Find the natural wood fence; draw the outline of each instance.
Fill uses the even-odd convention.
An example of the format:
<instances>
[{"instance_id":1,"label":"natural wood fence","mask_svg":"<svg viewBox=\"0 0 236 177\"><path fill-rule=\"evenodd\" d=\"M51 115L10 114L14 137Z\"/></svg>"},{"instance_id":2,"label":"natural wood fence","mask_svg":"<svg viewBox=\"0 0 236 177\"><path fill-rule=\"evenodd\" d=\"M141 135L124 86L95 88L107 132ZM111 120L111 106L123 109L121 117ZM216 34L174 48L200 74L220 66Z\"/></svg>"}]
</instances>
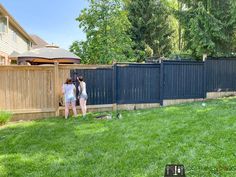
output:
<instances>
[{"instance_id":1,"label":"natural wood fence","mask_svg":"<svg viewBox=\"0 0 236 177\"><path fill-rule=\"evenodd\" d=\"M50 116L55 112L55 104L56 106L55 99L55 67L53 66L0 66L0 110L7 110L11 111L16 114L22 114L26 113L29 114L42 113L46 114Z\"/></svg>"},{"instance_id":2,"label":"natural wood fence","mask_svg":"<svg viewBox=\"0 0 236 177\"><path fill-rule=\"evenodd\" d=\"M79 68L84 69L94 69L98 68L97 66L79 65L60 65L56 64L53 66L15 66L11 65L7 66L0 66L0 110L5 110L10 111L14 113L14 120L27 119L35 119L39 118L48 117L58 116L63 109L59 107L59 102L62 95L61 90L62 84L65 82L66 78L70 77L70 70ZM98 66L101 67L112 67L110 66Z\"/></svg>"}]
</instances>

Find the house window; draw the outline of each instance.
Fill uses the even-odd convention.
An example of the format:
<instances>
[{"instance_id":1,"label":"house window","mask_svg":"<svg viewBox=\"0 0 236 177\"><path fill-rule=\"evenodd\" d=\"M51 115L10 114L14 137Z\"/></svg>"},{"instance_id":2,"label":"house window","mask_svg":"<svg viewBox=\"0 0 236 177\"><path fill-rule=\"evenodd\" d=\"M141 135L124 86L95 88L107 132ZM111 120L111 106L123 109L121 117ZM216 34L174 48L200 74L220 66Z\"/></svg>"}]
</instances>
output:
<instances>
[{"instance_id":1,"label":"house window","mask_svg":"<svg viewBox=\"0 0 236 177\"><path fill-rule=\"evenodd\" d=\"M32 43L30 42L28 42L28 49L29 51L32 47Z\"/></svg>"},{"instance_id":2,"label":"house window","mask_svg":"<svg viewBox=\"0 0 236 177\"><path fill-rule=\"evenodd\" d=\"M7 19L4 17L0 16L0 33L4 33L7 32Z\"/></svg>"},{"instance_id":3,"label":"house window","mask_svg":"<svg viewBox=\"0 0 236 177\"><path fill-rule=\"evenodd\" d=\"M17 42L17 35L15 31L13 31L13 41L16 42Z\"/></svg>"}]
</instances>

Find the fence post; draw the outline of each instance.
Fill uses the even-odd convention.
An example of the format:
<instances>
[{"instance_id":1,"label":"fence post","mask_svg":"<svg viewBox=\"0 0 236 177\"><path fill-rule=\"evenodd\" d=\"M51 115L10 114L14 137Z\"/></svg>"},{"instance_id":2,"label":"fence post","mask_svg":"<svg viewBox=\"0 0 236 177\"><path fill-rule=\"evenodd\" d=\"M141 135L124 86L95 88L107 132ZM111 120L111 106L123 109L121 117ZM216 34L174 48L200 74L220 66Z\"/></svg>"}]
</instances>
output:
<instances>
[{"instance_id":1,"label":"fence post","mask_svg":"<svg viewBox=\"0 0 236 177\"><path fill-rule=\"evenodd\" d=\"M160 105L163 106L163 102L164 92L164 64L162 60L159 60L160 66Z\"/></svg>"},{"instance_id":2,"label":"fence post","mask_svg":"<svg viewBox=\"0 0 236 177\"><path fill-rule=\"evenodd\" d=\"M207 80L207 69L206 64L207 66L207 60L206 62L207 58L208 57L206 57L203 62L204 62L203 67L203 91L204 89L203 94L203 98L206 98L207 96L207 84L206 86Z\"/></svg>"},{"instance_id":3,"label":"fence post","mask_svg":"<svg viewBox=\"0 0 236 177\"><path fill-rule=\"evenodd\" d=\"M113 84L112 82L113 91L112 89L113 97L113 111L116 111L117 109L117 73L116 75L117 71L117 66L116 62L113 66L113 73L112 78Z\"/></svg>"},{"instance_id":4,"label":"fence post","mask_svg":"<svg viewBox=\"0 0 236 177\"><path fill-rule=\"evenodd\" d=\"M58 62L55 62L54 65L54 100L55 112L55 116L59 116L59 73L58 64L59 66Z\"/></svg>"}]
</instances>

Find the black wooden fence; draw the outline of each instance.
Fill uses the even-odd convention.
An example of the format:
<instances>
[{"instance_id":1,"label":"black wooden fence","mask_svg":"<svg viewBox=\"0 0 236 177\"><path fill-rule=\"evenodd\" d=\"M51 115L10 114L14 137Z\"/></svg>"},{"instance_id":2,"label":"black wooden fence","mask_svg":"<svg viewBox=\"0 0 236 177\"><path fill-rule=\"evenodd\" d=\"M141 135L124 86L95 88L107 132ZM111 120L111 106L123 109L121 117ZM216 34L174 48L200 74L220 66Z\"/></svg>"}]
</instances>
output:
<instances>
[{"instance_id":1,"label":"black wooden fence","mask_svg":"<svg viewBox=\"0 0 236 177\"><path fill-rule=\"evenodd\" d=\"M78 95L78 83L76 77L78 76L82 76L84 77L86 81L88 97L89 97L88 102L89 105L108 104L112 104L113 102L113 83L112 85L113 79L113 68L100 68L98 69L81 69L71 70L71 77L75 84L77 89L77 97Z\"/></svg>"},{"instance_id":2,"label":"black wooden fence","mask_svg":"<svg viewBox=\"0 0 236 177\"><path fill-rule=\"evenodd\" d=\"M116 103L120 104L129 103L159 103L160 101L160 65L158 64L125 64L119 64L115 67L117 67L116 72Z\"/></svg>"},{"instance_id":3,"label":"black wooden fence","mask_svg":"<svg viewBox=\"0 0 236 177\"><path fill-rule=\"evenodd\" d=\"M116 64L112 67L108 68L86 69L81 69L71 70L71 76L75 82L77 75L83 75L86 81L88 96L88 104L92 105L103 104L110 104L115 103L120 104L143 103L158 103L162 104L164 99L182 99L201 98L205 98L207 92L224 91L236 91L236 59L224 59L209 59L205 62L189 61L162 61L161 63L151 64ZM78 82L74 83L78 86Z\"/></svg>"},{"instance_id":4,"label":"black wooden fence","mask_svg":"<svg viewBox=\"0 0 236 177\"><path fill-rule=\"evenodd\" d=\"M236 58L219 58L221 59L216 58L212 58L207 60L206 61L206 81L207 85L206 90L207 88L207 92L226 91L236 91Z\"/></svg>"},{"instance_id":5,"label":"black wooden fence","mask_svg":"<svg viewBox=\"0 0 236 177\"><path fill-rule=\"evenodd\" d=\"M204 84L204 63L202 62L188 61L164 61L163 66L164 64L164 71L163 69L164 74L163 87L164 92L163 93L163 98L166 99L178 99L199 98L203 98L205 97Z\"/></svg>"}]
</instances>

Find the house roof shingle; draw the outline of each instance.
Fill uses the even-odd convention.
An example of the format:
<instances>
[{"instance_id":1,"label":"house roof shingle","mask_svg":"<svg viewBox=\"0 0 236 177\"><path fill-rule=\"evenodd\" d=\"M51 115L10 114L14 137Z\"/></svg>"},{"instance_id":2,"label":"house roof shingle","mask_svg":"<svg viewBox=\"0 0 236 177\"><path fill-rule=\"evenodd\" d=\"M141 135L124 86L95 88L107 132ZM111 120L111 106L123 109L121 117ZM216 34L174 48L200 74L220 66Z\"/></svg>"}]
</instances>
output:
<instances>
[{"instance_id":1,"label":"house roof shingle","mask_svg":"<svg viewBox=\"0 0 236 177\"><path fill-rule=\"evenodd\" d=\"M36 35L30 35L33 40L34 40L36 44L35 43L32 47L33 49L38 48L42 48L46 46L47 44L48 46L48 43L38 36Z\"/></svg>"}]
</instances>

